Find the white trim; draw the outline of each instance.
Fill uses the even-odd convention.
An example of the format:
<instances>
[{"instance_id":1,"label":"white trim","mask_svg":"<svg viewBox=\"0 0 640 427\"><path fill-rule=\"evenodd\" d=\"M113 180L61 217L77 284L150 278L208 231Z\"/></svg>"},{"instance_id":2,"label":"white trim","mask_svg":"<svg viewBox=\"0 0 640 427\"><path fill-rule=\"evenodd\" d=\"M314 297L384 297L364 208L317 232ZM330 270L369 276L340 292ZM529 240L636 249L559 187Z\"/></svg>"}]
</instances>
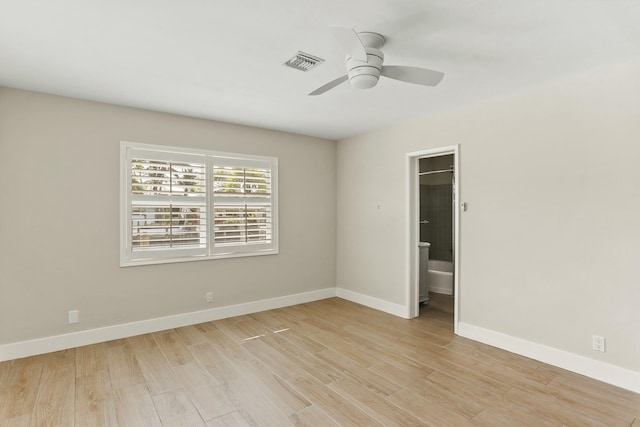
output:
<instances>
[{"instance_id":1,"label":"white trim","mask_svg":"<svg viewBox=\"0 0 640 427\"><path fill-rule=\"evenodd\" d=\"M407 246L406 267L406 305L405 309L406 315L401 317L412 318L419 315L419 294L418 275L419 257L418 246L419 234L418 228L419 214L419 186L418 182L419 160L421 158L452 154L454 158L454 174L455 186L454 197L455 201L454 210L454 333L458 335L458 328L460 316L460 307L459 303L460 287L459 281L460 273L460 175L459 145L452 145L406 153L405 169L406 173L405 179L406 195L406 242Z\"/></svg>"},{"instance_id":2,"label":"white trim","mask_svg":"<svg viewBox=\"0 0 640 427\"><path fill-rule=\"evenodd\" d=\"M491 330L461 322L458 329L458 335L477 341L514 353L546 363L601 381L635 392L640 394L640 372L634 371L575 354Z\"/></svg>"},{"instance_id":3,"label":"white trim","mask_svg":"<svg viewBox=\"0 0 640 427\"><path fill-rule=\"evenodd\" d=\"M419 251L417 250L419 239L418 231L415 225L419 220L419 183L418 179L419 165L419 155L413 156L409 152L406 157L405 168L406 172L405 187L407 189L406 204L406 216L405 221L407 245L406 266L406 279L407 281L405 298L407 318L413 318L419 316Z\"/></svg>"},{"instance_id":4,"label":"white trim","mask_svg":"<svg viewBox=\"0 0 640 427\"><path fill-rule=\"evenodd\" d=\"M118 339L211 321L294 305L316 301L336 296L336 288L326 288L319 290L256 301L158 318L104 327L37 339L0 345L0 362L13 359L25 357Z\"/></svg>"},{"instance_id":5,"label":"white trim","mask_svg":"<svg viewBox=\"0 0 640 427\"><path fill-rule=\"evenodd\" d=\"M409 318L407 314L406 306L394 303L384 300L366 295L342 288L337 287L336 290L336 296L343 299L353 302L403 318Z\"/></svg>"},{"instance_id":6,"label":"white trim","mask_svg":"<svg viewBox=\"0 0 640 427\"><path fill-rule=\"evenodd\" d=\"M120 214L120 267L206 260L266 255L275 255L279 253L278 198L278 161L277 157L251 155L141 143L128 141L120 141ZM156 203L168 203L175 199L184 202L182 197L160 196L143 197L133 196L130 188L131 178L131 160L136 157L150 158L167 161L175 158L181 161L203 162L205 167L206 191L203 196L185 202L203 207L207 214L207 234L206 247L198 248L163 249L142 251L131 251L131 205L137 200L144 201L148 199ZM210 181L214 165L240 165L270 169L271 174L271 198L260 198L260 202L271 207L271 243L260 243L229 245L220 248L215 245L213 233L213 222L215 207L214 198L219 199L212 194ZM242 197L243 202L255 201L251 198Z\"/></svg>"}]
</instances>

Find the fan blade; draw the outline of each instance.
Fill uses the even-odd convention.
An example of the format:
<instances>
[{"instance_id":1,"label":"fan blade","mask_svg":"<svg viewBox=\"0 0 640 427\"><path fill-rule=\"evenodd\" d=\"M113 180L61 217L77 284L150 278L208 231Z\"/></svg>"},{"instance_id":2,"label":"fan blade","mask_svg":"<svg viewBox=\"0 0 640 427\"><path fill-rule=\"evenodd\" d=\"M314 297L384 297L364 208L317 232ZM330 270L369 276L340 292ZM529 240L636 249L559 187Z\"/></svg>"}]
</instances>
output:
<instances>
[{"instance_id":1,"label":"fan blade","mask_svg":"<svg viewBox=\"0 0 640 427\"><path fill-rule=\"evenodd\" d=\"M307 95L313 96L322 94L326 92L344 82L348 80L348 75L344 75L337 78L322 86Z\"/></svg>"},{"instance_id":2,"label":"fan blade","mask_svg":"<svg viewBox=\"0 0 640 427\"><path fill-rule=\"evenodd\" d=\"M439 84L444 77L444 73L437 71L416 67L406 66L382 66L381 75L392 79L415 84L429 86L435 86Z\"/></svg>"},{"instance_id":3,"label":"fan blade","mask_svg":"<svg viewBox=\"0 0 640 427\"><path fill-rule=\"evenodd\" d=\"M367 55L366 50L361 40L356 32L353 28L337 26L332 26L329 27L332 34L343 46L351 57L356 60L367 62Z\"/></svg>"}]
</instances>

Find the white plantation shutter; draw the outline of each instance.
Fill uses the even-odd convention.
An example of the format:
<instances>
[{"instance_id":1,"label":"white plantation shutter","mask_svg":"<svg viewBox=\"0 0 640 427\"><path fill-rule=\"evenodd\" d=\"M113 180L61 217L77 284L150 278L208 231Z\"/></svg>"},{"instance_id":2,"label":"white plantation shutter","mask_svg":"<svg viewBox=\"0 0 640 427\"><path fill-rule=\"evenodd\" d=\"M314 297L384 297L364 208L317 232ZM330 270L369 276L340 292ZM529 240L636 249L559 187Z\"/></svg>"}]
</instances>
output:
<instances>
[{"instance_id":1,"label":"white plantation shutter","mask_svg":"<svg viewBox=\"0 0 640 427\"><path fill-rule=\"evenodd\" d=\"M260 166L247 167L216 164L213 168L214 244L218 252L224 252L228 246L242 246L271 245L273 232L272 201L272 171L268 164Z\"/></svg>"},{"instance_id":2,"label":"white plantation shutter","mask_svg":"<svg viewBox=\"0 0 640 427\"><path fill-rule=\"evenodd\" d=\"M277 220L275 199L277 159L202 151L122 142L122 173L121 187L124 209L121 230L121 265L130 265L187 260L277 253Z\"/></svg>"},{"instance_id":3,"label":"white plantation shutter","mask_svg":"<svg viewBox=\"0 0 640 427\"><path fill-rule=\"evenodd\" d=\"M169 258L177 256L207 255L206 165L206 156L189 156L159 152L148 150L133 149L129 151L130 183L129 230L130 258L135 259L160 258Z\"/></svg>"}]
</instances>

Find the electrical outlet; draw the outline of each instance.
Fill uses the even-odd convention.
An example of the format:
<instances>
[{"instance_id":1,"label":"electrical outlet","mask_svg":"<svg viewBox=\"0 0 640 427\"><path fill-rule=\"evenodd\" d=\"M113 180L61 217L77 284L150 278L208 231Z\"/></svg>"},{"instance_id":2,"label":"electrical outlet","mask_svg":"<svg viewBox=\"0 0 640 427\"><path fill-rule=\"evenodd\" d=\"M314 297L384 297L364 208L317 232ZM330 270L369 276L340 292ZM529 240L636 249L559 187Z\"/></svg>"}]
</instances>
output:
<instances>
[{"instance_id":1,"label":"electrical outlet","mask_svg":"<svg viewBox=\"0 0 640 427\"><path fill-rule=\"evenodd\" d=\"M207 292L206 295L206 302L208 303L212 303L213 301L213 293L211 292Z\"/></svg>"},{"instance_id":2,"label":"electrical outlet","mask_svg":"<svg viewBox=\"0 0 640 427\"><path fill-rule=\"evenodd\" d=\"M68 324L74 324L79 322L79 311L77 310L70 310L72 311L68 311Z\"/></svg>"},{"instance_id":3,"label":"electrical outlet","mask_svg":"<svg viewBox=\"0 0 640 427\"><path fill-rule=\"evenodd\" d=\"M600 336L593 335L592 340L592 346L593 350L603 352L607 351L606 350L606 341L604 337Z\"/></svg>"}]
</instances>

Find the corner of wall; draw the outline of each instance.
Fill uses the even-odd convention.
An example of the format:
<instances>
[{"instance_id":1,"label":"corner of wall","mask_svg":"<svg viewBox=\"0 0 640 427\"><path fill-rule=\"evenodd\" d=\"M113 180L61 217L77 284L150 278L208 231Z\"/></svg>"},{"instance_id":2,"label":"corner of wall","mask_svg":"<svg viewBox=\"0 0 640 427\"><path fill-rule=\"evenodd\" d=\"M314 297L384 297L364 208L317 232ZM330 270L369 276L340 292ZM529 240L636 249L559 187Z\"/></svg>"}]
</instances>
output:
<instances>
[{"instance_id":1,"label":"corner of wall","mask_svg":"<svg viewBox=\"0 0 640 427\"><path fill-rule=\"evenodd\" d=\"M337 287L336 290L336 296L352 302L360 304L390 314L407 319L410 319L408 307L403 305L393 303L377 298L351 291L343 288Z\"/></svg>"}]
</instances>

